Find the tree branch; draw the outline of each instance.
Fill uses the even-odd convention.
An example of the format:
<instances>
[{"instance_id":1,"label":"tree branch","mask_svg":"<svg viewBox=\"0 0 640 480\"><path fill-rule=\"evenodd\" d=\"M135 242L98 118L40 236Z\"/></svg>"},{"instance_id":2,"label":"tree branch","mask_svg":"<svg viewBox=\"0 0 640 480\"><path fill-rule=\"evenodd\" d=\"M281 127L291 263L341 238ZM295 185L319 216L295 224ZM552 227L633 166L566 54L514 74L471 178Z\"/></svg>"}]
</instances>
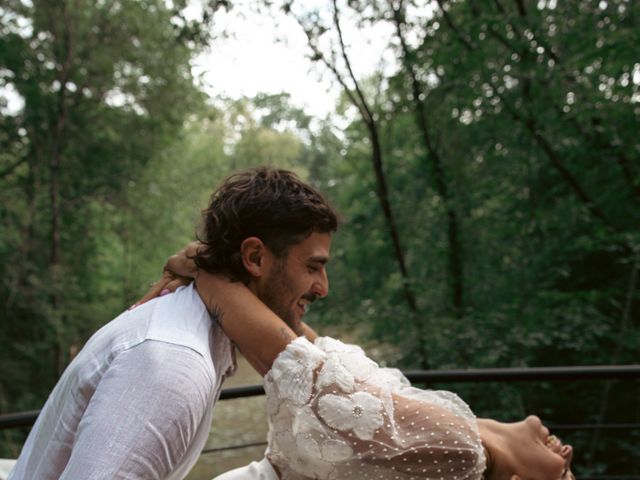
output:
<instances>
[{"instance_id":1,"label":"tree branch","mask_svg":"<svg viewBox=\"0 0 640 480\"><path fill-rule=\"evenodd\" d=\"M535 122L532 118L524 119L509 103L503 95L499 93L495 87L492 87L494 92L500 99L502 104L516 122L522 124L549 159L554 167L569 186L574 193L591 214L607 226L615 230L617 230L591 198L582 188L578 181L564 165L548 140L542 134L539 130Z\"/></svg>"},{"instance_id":2,"label":"tree branch","mask_svg":"<svg viewBox=\"0 0 640 480\"><path fill-rule=\"evenodd\" d=\"M352 104L356 107L363 118L366 116L366 111L355 96L337 68L333 63L329 62L326 57L313 42L313 38L311 33L297 17L295 18L303 29L307 37L309 48L312 50L313 54L312 60L321 61L334 75L337 81L342 87Z\"/></svg>"},{"instance_id":3,"label":"tree branch","mask_svg":"<svg viewBox=\"0 0 640 480\"><path fill-rule=\"evenodd\" d=\"M518 11L519 15L523 17L527 16L527 11L523 1L521 0L514 0Z\"/></svg>"},{"instance_id":4,"label":"tree branch","mask_svg":"<svg viewBox=\"0 0 640 480\"><path fill-rule=\"evenodd\" d=\"M347 55L342 32L339 20L339 12L337 4L337 0L333 0L333 20L338 36L341 52L341 54L346 66L350 77L354 85L355 92L360 100L362 106L366 113L365 121L370 123L374 122L372 113L360 88L357 80L352 69L350 61Z\"/></svg>"},{"instance_id":5,"label":"tree branch","mask_svg":"<svg viewBox=\"0 0 640 480\"><path fill-rule=\"evenodd\" d=\"M468 38L456 27L444 6L444 0L437 0L438 5L446 22L450 29L454 32L458 39L466 49L470 52L474 50L474 47ZM394 11L393 7L391 7Z\"/></svg>"},{"instance_id":6,"label":"tree branch","mask_svg":"<svg viewBox=\"0 0 640 480\"><path fill-rule=\"evenodd\" d=\"M1 179L9 175L17 168L21 165L27 161L26 157L23 157L12 164L0 172L0 179Z\"/></svg>"},{"instance_id":7,"label":"tree branch","mask_svg":"<svg viewBox=\"0 0 640 480\"><path fill-rule=\"evenodd\" d=\"M441 198L446 211L448 232L448 264L451 298L451 304L456 317L462 317L464 309L463 304L463 286L462 247L459 238L459 225L457 212L452 205L442 159L431 138L431 130L426 110L425 102L421 100L424 90L423 85L419 79L413 63L409 61L410 51L401 27L406 23L402 9L402 1L396 9L391 0L388 0L388 4L392 11L396 34L400 42L402 53L402 64L410 79L411 84L416 122L427 154L424 160L425 165L431 163L432 176L435 189Z\"/></svg>"},{"instance_id":8,"label":"tree branch","mask_svg":"<svg viewBox=\"0 0 640 480\"><path fill-rule=\"evenodd\" d=\"M339 12L336 1L333 0L333 21L339 37L340 51L348 72L348 76L354 85L353 92L348 86L346 81L334 63L330 62L313 41L312 31L306 27L296 15L296 19L306 33L309 45L314 55L313 60L320 61L325 64L334 75L345 91L349 99L359 111L369 134L372 148L372 154L371 158L375 176L377 188L376 193L390 234L395 259L399 269L403 283L403 292L409 308L413 314L417 313L417 302L413 293L395 218L390 202L386 178L384 173L382 151L377 125L351 66L346 50L339 20ZM426 356L423 360L423 367L427 369L428 361ZM290 10L286 13L292 14Z\"/></svg>"}]
</instances>

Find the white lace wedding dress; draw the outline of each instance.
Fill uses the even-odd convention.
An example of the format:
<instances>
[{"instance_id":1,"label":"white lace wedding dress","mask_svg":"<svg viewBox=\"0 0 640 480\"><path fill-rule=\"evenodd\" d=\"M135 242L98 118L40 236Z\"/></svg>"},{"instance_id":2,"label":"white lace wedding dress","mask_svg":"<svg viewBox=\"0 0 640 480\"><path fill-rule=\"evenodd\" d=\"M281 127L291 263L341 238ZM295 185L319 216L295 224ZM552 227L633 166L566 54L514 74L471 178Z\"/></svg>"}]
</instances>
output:
<instances>
[{"instance_id":1,"label":"white lace wedding dress","mask_svg":"<svg viewBox=\"0 0 640 480\"><path fill-rule=\"evenodd\" d=\"M320 338L313 344L301 337L294 341L279 356L265 379L270 428L267 458L279 471L281 480L313 478L317 479L480 480L485 467L485 459L474 414L454 392L414 389L399 370L380 367L367 357L360 348L326 337Z\"/></svg>"}]
</instances>

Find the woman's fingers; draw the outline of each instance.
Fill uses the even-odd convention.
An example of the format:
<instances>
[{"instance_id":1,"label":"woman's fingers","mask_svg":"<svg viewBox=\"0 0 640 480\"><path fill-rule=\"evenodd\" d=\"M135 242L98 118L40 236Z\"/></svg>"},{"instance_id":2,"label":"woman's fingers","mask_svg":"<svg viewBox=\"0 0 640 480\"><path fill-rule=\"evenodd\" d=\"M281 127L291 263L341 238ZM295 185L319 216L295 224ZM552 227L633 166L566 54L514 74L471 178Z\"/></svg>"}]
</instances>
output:
<instances>
[{"instance_id":1,"label":"woman's fingers","mask_svg":"<svg viewBox=\"0 0 640 480\"><path fill-rule=\"evenodd\" d=\"M165 265L164 270L178 276L191 278L195 278L197 272L197 268L193 259L198 250L203 245L199 242L192 242L186 246L186 247L170 257Z\"/></svg>"},{"instance_id":2,"label":"woman's fingers","mask_svg":"<svg viewBox=\"0 0 640 480\"><path fill-rule=\"evenodd\" d=\"M161 278L156 282L151 285L149 290L140 300L130 307L131 309L152 299L172 292L181 286L188 285L196 276L198 271L193 258L202 244L199 242L192 242L183 249L170 257L165 265Z\"/></svg>"},{"instance_id":3,"label":"woman's fingers","mask_svg":"<svg viewBox=\"0 0 640 480\"><path fill-rule=\"evenodd\" d=\"M173 292L180 287L188 285L194 280L191 278L181 276L177 276L164 286L166 287L160 292L160 296Z\"/></svg>"},{"instance_id":4,"label":"woman's fingers","mask_svg":"<svg viewBox=\"0 0 640 480\"><path fill-rule=\"evenodd\" d=\"M183 276L188 277L195 278L195 273L198 271L193 260L189 259L183 251L171 256L167 261L164 267L165 270L170 272L175 275Z\"/></svg>"},{"instance_id":5,"label":"woman's fingers","mask_svg":"<svg viewBox=\"0 0 640 480\"><path fill-rule=\"evenodd\" d=\"M165 271L157 282L151 284L150 288L145 295L134 304L130 308L130 310L154 298L158 297L165 287L174 277L170 272Z\"/></svg>"},{"instance_id":6,"label":"woman's fingers","mask_svg":"<svg viewBox=\"0 0 640 480\"><path fill-rule=\"evenodd\" d=\"M161 277L157 282L153 283L147 293L143 297L130 307L130 310L157 297L165 295L174 291L181 286L188 285L192 280L191 278L175 275L168 271L164 271Z\"/></svg>"}]
</instances>

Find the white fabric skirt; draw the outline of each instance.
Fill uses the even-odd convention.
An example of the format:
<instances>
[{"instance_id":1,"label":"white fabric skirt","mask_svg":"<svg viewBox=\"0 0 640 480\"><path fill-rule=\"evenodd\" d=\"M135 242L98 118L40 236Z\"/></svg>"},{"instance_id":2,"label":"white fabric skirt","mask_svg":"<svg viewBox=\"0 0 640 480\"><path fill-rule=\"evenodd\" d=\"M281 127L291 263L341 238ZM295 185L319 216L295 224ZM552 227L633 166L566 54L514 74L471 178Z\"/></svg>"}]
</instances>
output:
<instances>
[{"instance_id":1,"label":"white fabric skirt","mask_svg":"<svg viewBox=\"0 0 640 480\"><path fill-rule=\"evenodd\" d=\"M10 472L13 468L16 462L16 460L10 459L0 459L0 480L6 480Z\"/></svg>"},{"instance_id":2,"label":"white fabric skirt","mask_svg":"<svg viewBox=\"0 0 640 480\"><path fill-rule=\"evenodd\" d=\"M261 461L252 463L244 467L238 468L222 474L214 478L213 480L279 480L278 476L269 461L265 456Z\"/></svg>"}]
</instances>

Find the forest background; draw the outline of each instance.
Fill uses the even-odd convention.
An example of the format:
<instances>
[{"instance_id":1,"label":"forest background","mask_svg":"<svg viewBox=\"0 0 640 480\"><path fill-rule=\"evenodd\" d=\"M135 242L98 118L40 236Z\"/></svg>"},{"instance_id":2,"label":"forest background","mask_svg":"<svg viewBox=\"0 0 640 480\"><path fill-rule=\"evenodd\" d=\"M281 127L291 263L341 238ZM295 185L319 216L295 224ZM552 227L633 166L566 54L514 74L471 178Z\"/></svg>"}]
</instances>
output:
<instances>
[{"instance_id":1,"label":"forest background","mask_svg":"<svg viewBox=\"0 0 640 480\"><path fill-rule=\"evenodd\" d=\"M219 9L234 9L233 1L204 2L196 19L185 15L186 0L51 1L4 0L0 8L0 87L23 100L21 108L10 110L6 94L0 109L0 414L40 408L66 365L93 332L135 301L157 275L167 256L194 238L199 212L217 184L231 172L260 163L292 169L325 191L347 222L333 240L330 296L310 312L309 322L320 331L356 331L356 340L385 345L377 359L385 364L414 369L639 364L640 338L640 137L637 130L640 113L640 3L631 1L415 0L330 1L318 11L291 0L255 3L264 16L276 9L295 18L306 35L309 56L343 92L330 117L314 118L292 103L286 93L233 100L207 96L191 69L194 57L217 42L210 33ZM478 414L512 421L534 411L554 424L640 423L639 382L587 382L443 385L460 393ZM576 430L562 433L576 448L576 475L640 475L640 430ZM389 46L397 61L395 67L358 79L342 29L346 18L361 32L383 23L393 30ZM16 457L28 431L7 429L0 434L0 457Z\"/></svg>"}]
</instances>

